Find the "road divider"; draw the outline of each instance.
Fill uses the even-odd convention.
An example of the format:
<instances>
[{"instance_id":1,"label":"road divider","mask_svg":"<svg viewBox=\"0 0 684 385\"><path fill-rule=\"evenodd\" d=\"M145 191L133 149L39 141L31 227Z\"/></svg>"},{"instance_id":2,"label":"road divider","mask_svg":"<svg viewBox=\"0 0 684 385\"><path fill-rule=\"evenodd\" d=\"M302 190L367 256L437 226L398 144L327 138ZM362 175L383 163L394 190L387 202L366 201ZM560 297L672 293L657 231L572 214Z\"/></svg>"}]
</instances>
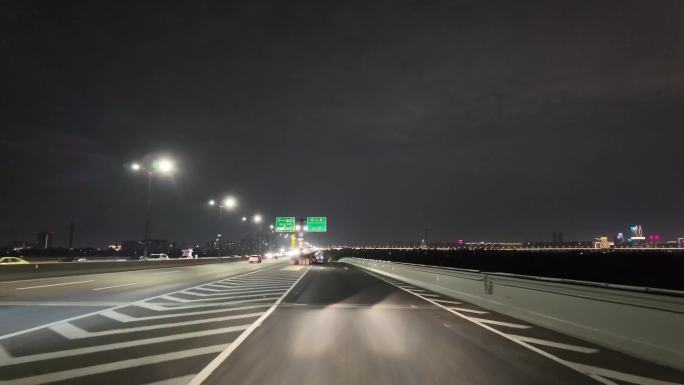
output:
<instances>
[{"instance_id":1,"label":"road divider","mask_svg":"<svg viewBox=\"0 0 684 385\"><path fill-rule=\"evenodd\" d=\"M620 287L598 283L498 274L423 265L353 258L343 258L339 261L438 293L474 304L488 310L503 314L653 362L679 369L684 369L684 334L681 329L684 324L684 292L635 287ZM510 323L504 325L500 322L496 325L518 329L526 326Z\"/></svg>"}]
</instances>

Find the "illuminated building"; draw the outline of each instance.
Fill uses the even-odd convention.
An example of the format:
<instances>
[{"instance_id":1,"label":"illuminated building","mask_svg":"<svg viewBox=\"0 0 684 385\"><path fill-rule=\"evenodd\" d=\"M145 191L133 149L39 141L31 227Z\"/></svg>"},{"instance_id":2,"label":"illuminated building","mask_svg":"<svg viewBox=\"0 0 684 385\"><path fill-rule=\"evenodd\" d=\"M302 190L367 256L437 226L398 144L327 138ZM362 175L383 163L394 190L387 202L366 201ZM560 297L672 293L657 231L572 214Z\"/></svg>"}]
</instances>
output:
<instances>
[{"instance_id":1,"label":"illuminated building","mask_svg":"<svg viewBox=\"0 0 684 385\"><path fill-rule=\"evenodd\" d=\"M641 225L634 225L630 227L630 236L629 241L631 245L636 246L641 245L642 247L645 243L646 239L646 237L644 237L643 232Z\"/></svg>"}]
</instances>

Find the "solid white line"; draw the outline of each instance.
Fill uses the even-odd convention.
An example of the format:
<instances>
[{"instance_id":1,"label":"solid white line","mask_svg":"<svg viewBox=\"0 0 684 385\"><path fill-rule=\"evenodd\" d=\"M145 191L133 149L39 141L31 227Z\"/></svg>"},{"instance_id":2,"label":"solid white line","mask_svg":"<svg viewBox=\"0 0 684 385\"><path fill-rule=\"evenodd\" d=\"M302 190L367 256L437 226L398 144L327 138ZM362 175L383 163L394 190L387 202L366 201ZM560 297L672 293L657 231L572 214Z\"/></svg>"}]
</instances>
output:
<instances>
[{"instance_id":1,"label":"solid white line","mask_svg":"<svg viewBox=\"0 0 684 385\"><path fill-rule=\"evenodd\" d=\"M420 295L425 297L429 297L434 298L440 297L442 296L437 294L421 293Z\"/></svg>"},{"instance_id":2,"label":"solid white line","mask_svg":"<svg viewBox=\"0 0 684 385\"><path fill-rule=\"evenodd\" d=\"M302 279L306 275L311 268L304 270L304 272L286 292L255 322L246 330L224 350L216 357L199 373L187 385L199 385L207 379L232 353L256 328L260 326L267 317L271 314L290 292Z\"/></svg>"},{"instance_id":3,"label":"solid white line","mask_svg":"<svg viewBox=\"0 0 684 385\"><path fill-rule=\"evenodd\" d=\"M49 306L82 307L107 307L120 306L128 302L109 302L111 301L103 302L90 302L86 301L80 302L68 302L26 301L0 301L0 306Z\"/></svg>"},{"instance_id":4,"label":"solid white line","mask_svg":"<svg viewBox=\"0 0 684 385\"><path fill-rule=\"evenodd\" d=\"M0 340L1 340L38 330L65 322L69 322L75 320L98 314L104 310L99 310L88 313L56 321L26 329L10 333L0 336ZM155 296L143 299L122 305L116 306L106 310L114 310L128 306L137 305L146 301L154 299L160 296ZM267 268L249 271L245 273L236 274L233 278L234 278L261 272L274 267L265 267ZM182 291L205 285L205 284L195 286L176 291L166 294L173 294Z\"/></svg>"},{"instance_id":5,"label":"solid white line","mask_svg":"<svg viewBox=\"0 0 684 385\"><path fill-rule=\"evenodd\" d=\"M263 314L263 312L258 312L231 316L219 317L196 320L171 323L118 329L108 330L96 332L89 332L69 323L65 323L49 327L51 330L70 340L104 336L137 332L143 331L164 329L178 327L238 319L249 318L254 318ZM237 325L235 330L245 330L249 325Z\"/></svg>"},{"instance_id":6,"label":"solid white line","mask_svg":"<svg viewBox=\"0 0 684 385\"><path fill-rule=\"evenodd\" d=\"M248 327L246 325L243 329L238 329L231 327L216 329L184 333L179 334L128 341L108 344L85 347L52 352L15 357L12 357L0 344L0 367L39 361L94 353L112 350L172 341L223 334L244 330Z\"/></svg>"},{"instance_id":7,"label":"solid white line","mask_svg":"<svg viewBox=\"0 0 684 385\"><path fill-rule=\"evenodd\" d=\"M486 311L471 309L454 307L450 307L450 309L457 311L469 313L478 314L490 314L488 313L490 312Z\"/></svg>"},{"instance_id":8,"label":"solid white line","mask_svg":"<svg viewBox=\"0 0 684 385\"><path fill-rule=\"evenodd\" d=\"M91 290L95 291L105 290L108 289L115 288L133 285L144 283L142 280L141 282L137 282L125 284L116 285L107 287L95 288Z\"/></svg>"},{"instance_id":9,"label":"solid white line","mask_svg":"<svg viewBox=\"0 0 684 385\"><path fill-rule=\"evenodd\" d=\"M133 317L113 310L105 310L99 314L117 321L126 323L129 322L157 319L162 319L183 317L204 314L211 314L237 311L263 308L267 308L271 306L271 304L262 304L258 305L230 308L225 308L192 312L177 313L171 314L152 316Z\"/></svg>"},{"instance_id":10,"label":"solid white line","mask_svg":"<svg viewBox=\"0 0 684 385\"><path fill-rule=\"evenodd\" d=\"M595 367L594 366L567 361L567 363L576 367L580 370L588 374L601 376L640 385L681 385L681 384L644 377L621 372L603 368Z\"/></svg>"},{"instance_id":11,"label":"solid white line","mask_svg":"<svg viewBox=\"0 0 684 385\"><path fill-rule=\"evenodd\" d=\"M190 374L192 375L187 375L185 376L168 379L144 384L145 385L185 385L196 375L194 374Z\"/></svg>"},{"instance_id":12,"label":"solid white line","mask_svg":"<svg viewBox=\"0 0 684 385\"><path fill-rule=\"evenodd\" d=\"M440 303L440 304L443 303L458 305L460 305L464 303L457 301L445 300L439 299L434 300Z\"/></svg>"},{"instance_id":13,"label":"solid white line","mask_svg":"<svg viewBox=\"0 0 684 385\"><path fill-rule=\"evenodd\" d=\"M60 283L44 285L26 287L16 288L16 290L24 290L31 289L48 287L59 286L75 284L86 283L94 282L94 280L87 280L85 281L77 281Z\"/></svg>"},{"instance_id":14,"label":"solid white line","mask_svg":"<svg viewBox=\"0 0 684 385\"><path fill-rule=\"evenodd\" d=\"M179 270L171 270L173 271L161 272L155 272L151 274L159 275L162 274L177 273L182 271Z\"/></svg>"},{"instance_id":15,"label":"solid white line","mask_svg":"<svg viewBox=\"0 0 684 385\"><path fill-rule=\"evenodd\" d=\"M471 322L489 331L539 354L555 362L592 378L606 385L615 385L612 381L604 380L601 376L586 372L586 368L579 367L579 365L565 360L528 343L516 339L503 332L502 332L479 321L476 318L470 317L456 311L450 309L434 300L420 296L419 294L411 293L412 294L446 310L463 319ZM400 287L391 282L379 277L376 278L395 286ZM393 274L387 274L394 278L399 279L399 277ZM361 269L370 275L375 276L364 269ZM658 384L661 385L679 385L677 384ZM406 291L410 293L407 289L401 289Z\"/></svg>"},{"instance_id":16,"label":"solid white line","mask_svg":"<svg viewBox=\"0 0 684 385\"><path fill-rule=\"evenodd\" d=\"M520 329L528 329L532 327L532 326L520 324L492 320L477 318L470 318L473 320L482 323L501 326Z\"/></svg>"},{"instance_id":17,"label":"solid white line","mask_svg":"<svg viewBox=\"0 0 684 385\"><path fill-rule=\"evenodd\" d=\"M598 349L579 346L562 343L555 342L546 340L523 336L509 334L509 336L521 341L539 345L547 346L581 353L591 354L599 352Z\"/></svg>"},{"instance_id":18,"label":"solid white line","mask_svg":"<svg viewBox=\"0 0 684 385\"><path fill-rule=\"evenodd\" d=\"M49 373L34 376L11 380L3 382L3 385L37 385L51 382L55 382L113 371L123 369L161 363L168 361L221 352L230 344L217 345L149 356L136 358L92 366Z\"/></svg>"}]
</instances>

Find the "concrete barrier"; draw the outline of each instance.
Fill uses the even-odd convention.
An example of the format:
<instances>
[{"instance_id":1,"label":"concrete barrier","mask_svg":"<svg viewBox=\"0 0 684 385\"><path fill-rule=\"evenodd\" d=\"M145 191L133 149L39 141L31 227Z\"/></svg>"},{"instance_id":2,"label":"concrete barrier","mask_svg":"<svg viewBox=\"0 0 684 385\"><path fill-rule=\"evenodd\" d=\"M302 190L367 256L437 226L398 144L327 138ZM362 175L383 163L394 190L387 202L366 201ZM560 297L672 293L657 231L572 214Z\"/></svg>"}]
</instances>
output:
<instances>
[{"instance_id":1,"label":"concrete barrier","mask_svg":"<svg viewBox=\"0 0 684 385\"><path fill-rule=\"evenodd\" d=\"M537 277L517 276L421 265L342 257L340 261L382 274L510 316L640 358L679 369L684 369L684 292Z\"/></svg>"},{"instance_id":2,"label":"concrete barrier","mask_svg":"<svg viewBox=\"0 0 684 385\"><path fill-rule=\"evenodd\" d=\"M174 267L195 266L195 265L237 261L240 259L216 258L203 258L201 259L175 259L154 261L150 260L144 261L95 262L74 262L52 263L32 263L24 265L8 265L0 266L0 281L6 281L27 279L46 278L63 276L104 273L136 270L153 269L169 267Z\"/></svg>"}]
</instances>

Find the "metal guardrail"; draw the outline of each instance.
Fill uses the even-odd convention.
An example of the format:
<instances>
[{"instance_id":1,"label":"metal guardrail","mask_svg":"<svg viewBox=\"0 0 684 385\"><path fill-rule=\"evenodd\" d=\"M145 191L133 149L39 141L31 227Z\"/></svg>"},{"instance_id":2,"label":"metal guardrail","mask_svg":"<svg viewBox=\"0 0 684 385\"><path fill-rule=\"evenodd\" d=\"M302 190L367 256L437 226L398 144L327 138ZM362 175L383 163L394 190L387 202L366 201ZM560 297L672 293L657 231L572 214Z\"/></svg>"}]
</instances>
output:
<instances>
[{"instance_id":1,"label":"metal guardrail","mask_svg":"<svg viewBox=\"0 0 684 385\"><path fill-rule=\"evenodd\" d=\"M501 272L491 272L476 270L455 268L443 266L427 265L402 262L369 259L353 257L345 257L356 260L388 263L410 267L447 271L462 272L466 272L496 277L506 277L515 278L538 281L559 283L582 286L612 289L616 290L631 291L679 297L684 298L684 291L658 288L627 285L570 279L516 274Z\"/></svg>"}]
</instances>

